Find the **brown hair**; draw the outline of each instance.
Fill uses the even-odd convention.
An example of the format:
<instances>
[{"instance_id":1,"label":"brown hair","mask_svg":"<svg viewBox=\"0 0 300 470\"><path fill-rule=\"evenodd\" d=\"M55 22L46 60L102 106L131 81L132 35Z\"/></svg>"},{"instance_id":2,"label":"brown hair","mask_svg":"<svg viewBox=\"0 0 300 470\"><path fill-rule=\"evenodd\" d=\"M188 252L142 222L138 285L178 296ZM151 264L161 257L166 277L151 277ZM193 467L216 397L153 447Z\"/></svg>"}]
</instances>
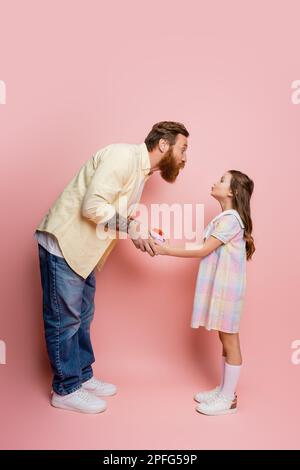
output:
<instances>
[{"instance_id":1,"label":"brown hair","mask_svg":"<svg viewBox=\"0 0 300 470\"><path fill-rule=\"evenodd\" d=\"M161 138L165 139L171 144L169 145L174 145L178 134L181 134L189 138L189 133L186 128L182 123L170 121L162 121L153 125L152 129L146 138L145 142L148 151L152 151L158 144Z\"/></svg>"},{"instance_id":2,"label":"brown hair","mask_svg":"<svg viewBox=\"0 0 300 470\"><path fill-rule=\"evenodd\" d=\"M246 244L246 254L247 260L250 260L255 250L254 240L252 236L252 225L250 205L250 199L253 192L254 186L254 182L245 174L239 171L235 170L230 170L229 172L232 176L230 185L233 195L232 206L233 204L233 209L237 210L245 226L244 237Z\"/></svg>"}]
</instances>

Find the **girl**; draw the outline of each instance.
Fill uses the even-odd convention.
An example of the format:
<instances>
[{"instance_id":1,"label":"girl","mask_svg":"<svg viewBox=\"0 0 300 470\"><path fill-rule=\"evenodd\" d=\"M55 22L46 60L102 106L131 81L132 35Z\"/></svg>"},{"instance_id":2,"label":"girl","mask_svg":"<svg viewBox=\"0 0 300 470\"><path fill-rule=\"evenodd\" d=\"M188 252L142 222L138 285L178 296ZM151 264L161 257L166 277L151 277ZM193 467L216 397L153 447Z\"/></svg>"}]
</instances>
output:
<instances>
[{"instance_id":1,"label":"girl","mask_svg":"<svg viewBox=\"0 0 300 470\"><path fill-rule=\"evenodd\" d=\"M250 260L255 250L252 234L252 223L250 211L250 200L255 183L246 175L237 170L230 170L224 174L218 183L214 184L211 190L211 195L221 204L222 212L213 219L206 228L204 234L204 243L199 249L187 250L165 244L163 245L156 244L157 254L182 257L196 257L201 259L196 286L191 326L195 328L202 326L209 330L217 330L222 344L223 353L222 358L222 379L220 385L212 390L197 393L194 398L199 404L195 409L201 413L211 415L218 415L237 412L237 398L235 392L241 368L242 362L239 340L239 329L246 285L246 260Z\"/></svg>"}]
</instances>

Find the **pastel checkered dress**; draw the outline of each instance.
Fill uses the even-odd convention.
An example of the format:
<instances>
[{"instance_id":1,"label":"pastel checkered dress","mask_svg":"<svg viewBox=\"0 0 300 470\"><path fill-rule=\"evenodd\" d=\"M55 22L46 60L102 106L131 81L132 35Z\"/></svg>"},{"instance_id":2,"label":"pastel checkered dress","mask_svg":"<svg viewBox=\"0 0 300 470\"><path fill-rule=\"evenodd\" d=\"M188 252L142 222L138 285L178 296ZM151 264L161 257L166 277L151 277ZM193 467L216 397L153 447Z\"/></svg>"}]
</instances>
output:
<instances>
[{"instance_id":1,"label":"pastel checkered dress","mask_svg":"<svg viewBox=\"0 0 300 470\"><path fill-rule=\"evenodd\" d=\"M246 283L246 249L244 237L244 225L239 213L235 210L231 209L222 212L211 221L206 228L204 234L204 240L211 236L215 237L223 242L221 246L204 258L201 259L196 284L195 294L191 325L192 329L202 326L209 330L215 330L232 333L238 332L242 313Z\"/></svg>"}]
</instances>

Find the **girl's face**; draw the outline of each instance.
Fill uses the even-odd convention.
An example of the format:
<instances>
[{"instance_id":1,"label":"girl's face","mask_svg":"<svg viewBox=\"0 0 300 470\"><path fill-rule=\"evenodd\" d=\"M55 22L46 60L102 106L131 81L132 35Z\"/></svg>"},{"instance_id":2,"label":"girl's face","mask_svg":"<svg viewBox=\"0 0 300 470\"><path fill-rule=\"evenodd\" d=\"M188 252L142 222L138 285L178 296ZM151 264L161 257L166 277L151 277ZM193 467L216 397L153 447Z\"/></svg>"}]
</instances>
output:
<instances>
[{"instance_id":1,"label":"girl's face","mask_svg":"<svg viewBox=\"0 0 300 470\"><path fill-rule=\"evenodd\" d=\"M227 172L220 178L220 180L213 185L211 189L211 194L215 199L220 200L225 200L232 197L232 192L230 188L230 184L232 176L231 173Z\"/></svg>"}]
</instances>

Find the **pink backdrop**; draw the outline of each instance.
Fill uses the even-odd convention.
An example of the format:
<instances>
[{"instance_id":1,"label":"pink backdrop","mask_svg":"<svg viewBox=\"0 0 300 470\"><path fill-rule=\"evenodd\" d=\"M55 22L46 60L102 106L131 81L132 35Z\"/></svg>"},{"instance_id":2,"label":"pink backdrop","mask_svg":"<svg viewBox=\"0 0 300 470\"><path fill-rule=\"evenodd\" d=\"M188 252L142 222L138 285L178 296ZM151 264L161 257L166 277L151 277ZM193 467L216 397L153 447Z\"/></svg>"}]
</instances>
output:
<instances>
[{"instance_id":1,"label":"pink backdrop","mask_svg":"<svg viewBox=\"0 0 300 470\"><path fill-rule=\"evenodd\" d=\"M300 366L291 362L291 343L300 337L299 306L299 139L300 106L291 102L291 83L299 78L300 6L298 1L152 1L151 5L137 0L117 1L11 1L1 1L1 56L0 79L5 81L7 89L6 104L0 105L1 199L1 319L0 338L7 346L6 364L0 365L1 448L171 449L224 448L299 448L299 380ZM142 203L205 203L205 223L219 212L219 206L210 196L210 186L226 169L241 169L256 181L252 209L257 253L248 266L248 287L241 336L244 364L239 387L239 414L212 419L196 414L192 397L195 391L215 385L219 377L220 347L215 334L189 328L198 261L148 257L136 250L130 241L121 241L97 279L96 312L92 333L96 357L95 374L118 385L119 395L110 399L108 411L100 415L90 416L56 410L48 405L50 374L43 337L41 307L41 292L36 243L33 238L34 228L75 172L98 148L113 142L141 143L153 123L163 119L183 121L191 132L188 164L174 186L164 183L157 174L147 182Z\"/></svg>"}]
</instances>

